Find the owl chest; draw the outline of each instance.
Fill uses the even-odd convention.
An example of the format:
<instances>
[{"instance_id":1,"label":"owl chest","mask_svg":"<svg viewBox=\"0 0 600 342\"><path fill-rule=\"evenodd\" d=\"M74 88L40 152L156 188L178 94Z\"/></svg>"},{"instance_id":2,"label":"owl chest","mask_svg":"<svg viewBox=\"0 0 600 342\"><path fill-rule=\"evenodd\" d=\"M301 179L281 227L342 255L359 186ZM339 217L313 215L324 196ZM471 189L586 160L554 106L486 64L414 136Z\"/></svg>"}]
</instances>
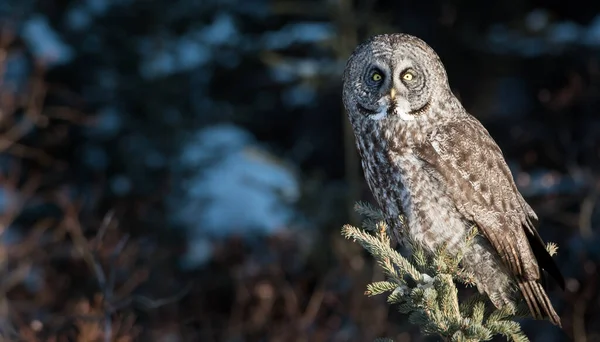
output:
<instances>
[{"instance_id":1,"label":"owl chest","mask_svg":"<svg viewBox=\"0 0 600 342\"><path fill-rule=\"evenodd\" d=\"M408 149L404 149L402 153L383 151L371 153L371 157L363 158L363 168L365 172L365 177L374 196L387 217L391 221L397 221L398 215L405 214L408 227L408 234L414 239L420 242L426 247L433 250L441 243L446 243L449 248L459 248L463 241L468 226L457 211L451 199L444 190L444 186L437 181L434 177L425 171L421 160Z\"/></svg>"},{"instance_id":2,"label":"owl chest","mask_svg":"<svg viewBox=\"0 0 600 342\"><path fill-rule=\"evenodd\" d=\"M386 216L390 217L394 216L396 217L402 213L402 209L398 197L403 191L402 180L394 165L393 166L387 153L385 144L380 142L375 139L365 139L357 138L357 145L361 158L361 163L365 179L375 199Z\"/></svg>"}]
</instances>

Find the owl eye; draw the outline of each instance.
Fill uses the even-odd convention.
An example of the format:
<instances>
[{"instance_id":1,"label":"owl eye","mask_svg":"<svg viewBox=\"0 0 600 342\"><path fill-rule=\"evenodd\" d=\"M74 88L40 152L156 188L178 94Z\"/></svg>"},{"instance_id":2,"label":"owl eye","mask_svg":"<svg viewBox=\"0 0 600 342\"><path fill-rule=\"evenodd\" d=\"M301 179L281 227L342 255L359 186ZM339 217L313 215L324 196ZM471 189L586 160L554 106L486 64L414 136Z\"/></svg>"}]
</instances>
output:
<instances>
[{"instance_id":1,"label":"owl eye","mask_svg":"<svg viewBox=\"0 0 600 342\"><path fill-rule=\"evenodd\" d=\"M378 82L382 80L383 78L383 76L378 72L373 72L371 76L371 79L376 82Z\"/></svg>"},{"instance_id":2,"label":"owl eye","mask_svg":"<svg viewBox=\"0 0 600 342\"><path fill-rule=\"evenodd\" d=\"M402 74L402 79L406 81L411 81L415 78L415 74L412 71L408 70Z\"/></svg>"}]
</instances>

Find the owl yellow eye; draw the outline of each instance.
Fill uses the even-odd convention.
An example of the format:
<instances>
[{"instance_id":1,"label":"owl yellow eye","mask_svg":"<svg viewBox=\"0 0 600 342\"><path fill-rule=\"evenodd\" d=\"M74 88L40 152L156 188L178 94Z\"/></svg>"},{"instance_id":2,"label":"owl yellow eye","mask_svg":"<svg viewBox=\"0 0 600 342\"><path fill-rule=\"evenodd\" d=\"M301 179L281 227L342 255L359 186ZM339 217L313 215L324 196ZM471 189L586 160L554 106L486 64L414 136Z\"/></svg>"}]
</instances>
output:
<instances>
[{"instance_id":1,"label":"owl yellow eye","mask_svg":"<svg viewBox=\"0 0 600 342\"><path fill-rule=\"evenodd\" d=\"M409 81L413 80L414 76L411 72L405 72L402 77L404 80Z\"/></svg>"},{"instance_id":2,"label":"owl yellow eye","mask_svg":"<svg viewBox=\"0 0 600 342\"><path fill-rule=\"evenodd\" d=\"M376 72L372 74L372 80L377 82L382 80L382 75L380 73Z\"/></svg>"}]
</instances>

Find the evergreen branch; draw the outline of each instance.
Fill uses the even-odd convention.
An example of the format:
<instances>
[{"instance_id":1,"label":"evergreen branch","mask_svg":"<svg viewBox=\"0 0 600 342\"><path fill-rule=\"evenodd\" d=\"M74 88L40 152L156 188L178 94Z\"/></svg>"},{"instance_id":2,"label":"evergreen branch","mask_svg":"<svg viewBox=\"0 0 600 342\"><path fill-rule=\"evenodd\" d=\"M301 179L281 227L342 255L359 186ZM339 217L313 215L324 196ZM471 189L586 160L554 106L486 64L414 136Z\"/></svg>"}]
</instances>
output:
<instances>
[{"instance_id":1,"label":"evergreen branch","mask_svg":"<svg viewBox=\"0 0 600 342\"><path fill-rule=\"evenodd\" d=\"M391 263L400 269L400 279L405 274L407 274L416 281L421 280L421 273L406 259L390 247L390 241L388 237L378 238L370 234L350 225L345 225L342 229L342 234L347 238L358 242L371 254L377 259L378 263L384 266L384 270L388 276L395 276L397 272L388 264ZM378 225L380 226L379 231L384 232L381 236L386 233L385 224L382 222Z\"/></svg>"},{"instance_id":2,"label":"evergreen branch","mask_svg":"<svg viewBox=\"0 0 600 342\"><path fill-rule=\"evenodd\" d=\"M390 246L390 233L383 214L370 204L360 202L355 205L355 210L366 217L362 224L363 230L347 224L343 226L342 233L345 238L354 240L369 252L383 269L388 280L368 284L364 295L372 296L388 293L387 302L396 305L401 313L408 314L409 323L419 325L424 335L439 335L446 341L474 342L491 340L495 335L504 335L509 341L522 342L529 341L521 330L520 326L514 319L528 314L527 308L520 305L516 307L506 306L500 309L485 307L489 301L484 295L474 294L459 303L456 282L469 286L474 285L473 275L463 269L460 265L464 250L455 255L451 255L442 244L431 255L424 250L423 246L407 237L403 242L412 253L409 257L404 257ZM465 247L470 246L478 237L477 226L472 226L465 238ZM550 242L546 247L551 255L556 253L557 245ZM405 218L401 215L398 222L400 227L405 227ZM380 338L375 341L390 341L390 339Z\"/></svg>"},{"instance_id":3,"label":"evergreen branch","mask_svg":"<svg viewBox=\"0 0 600 342\"><path fill-rule=\"evenodd\" d=\"M377 224L381 221L368 218L364 220L363 219L362 225L361 225L363 229L370 231L376 231L377 227Z\"/></svg>"},{"instance_id":4,"label":"evergreen branch","mask_svg":"<svg viewBox=\"0 0 600 342\"><path fill-rule=\"evenodd\" d=\"M380 221L384 220L384 217L380 210L371 204L367 202L358 201L355 205L355 211L360 215L376 221Z\"/></svg>"},{"instance_id":5,"label":"evergreen branch","mask_svg":"<svg viewBox=\"0 0 600 342\"><path fill-rule=\"evenodd\" d=\"M550 255L550 256L554 256L558 251L558 246L557 244L552 242L548 242L546 245L546 249Z\"/></svg>"},{"instance_id":6,"label":"evergreen branch","mask_svg":"<svg viewBox=\"0 0 600 342\"><path fill-rule=\"evenodd\" d=\"M398 285L388 281L382 281L373 283L367 285L367 290L364 295L371 296L378 295L389 291L393 291L397 288L399 288Z\"/></svg>"},{"instance_id":7,"label":"evergreen branch","mask_svg":"<svg viewBox=\"0 0 600 342\"><path fill-rule=\"evenodd\" d=\"M474 303L472 308L471 311L471 319L473 323L480 324L483 322L485 311L485 303L482 301L480 301L479 300Z\"/></svg>"}]
</instances>

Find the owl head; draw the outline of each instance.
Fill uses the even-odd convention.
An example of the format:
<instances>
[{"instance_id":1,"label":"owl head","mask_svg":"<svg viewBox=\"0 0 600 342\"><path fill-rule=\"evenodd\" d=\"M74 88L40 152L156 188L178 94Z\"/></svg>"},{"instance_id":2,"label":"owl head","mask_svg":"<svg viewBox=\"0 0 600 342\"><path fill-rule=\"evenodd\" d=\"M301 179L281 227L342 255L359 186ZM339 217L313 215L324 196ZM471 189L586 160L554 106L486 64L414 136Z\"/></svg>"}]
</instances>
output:
<instances>
[{"instance_id":1,"label":"owl head","mask_svg":"<svg viewBox=\"0 0 600 342\"><path fill-rule=\"evenodd\" d=\"M419 38L406 34L382 34L371 38L357 47L347 62L343 78L343 101L352 123L361 122L378 121L383 119L390 120L412 121L417 120L430 110L442 93L449 92L449 87L445 69L438 56L432 48Z\"/></svg>"}]
</instances>

